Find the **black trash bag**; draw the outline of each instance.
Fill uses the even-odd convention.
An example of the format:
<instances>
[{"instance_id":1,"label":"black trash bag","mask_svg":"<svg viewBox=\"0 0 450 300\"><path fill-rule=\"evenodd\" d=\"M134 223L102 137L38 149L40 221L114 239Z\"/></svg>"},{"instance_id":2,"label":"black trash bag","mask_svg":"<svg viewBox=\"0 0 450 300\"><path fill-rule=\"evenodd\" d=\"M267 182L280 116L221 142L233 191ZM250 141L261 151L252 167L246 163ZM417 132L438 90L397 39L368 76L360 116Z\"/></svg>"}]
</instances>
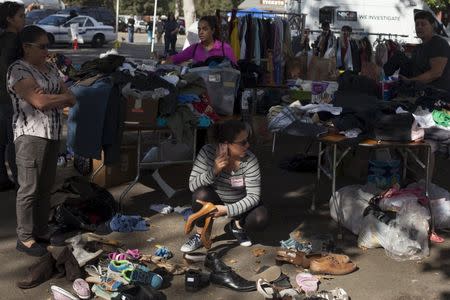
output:
<instances>
[{"instance_id":1,"label":"black trash bag","mask_svg":"<svg viewBox=\"0 0 450 300\"><path fill-rule=\"evenodd\" d=\"M67 230L75 230L80 229L90 231L95 231L97 226L111 219L116 213L118 208L114 198L107 190L93 183L82 177L75 176L66 179L61 189L56 192L67 194L65 200L55 208L54 218L56 222Z\"/></svg>"}]
</instances>

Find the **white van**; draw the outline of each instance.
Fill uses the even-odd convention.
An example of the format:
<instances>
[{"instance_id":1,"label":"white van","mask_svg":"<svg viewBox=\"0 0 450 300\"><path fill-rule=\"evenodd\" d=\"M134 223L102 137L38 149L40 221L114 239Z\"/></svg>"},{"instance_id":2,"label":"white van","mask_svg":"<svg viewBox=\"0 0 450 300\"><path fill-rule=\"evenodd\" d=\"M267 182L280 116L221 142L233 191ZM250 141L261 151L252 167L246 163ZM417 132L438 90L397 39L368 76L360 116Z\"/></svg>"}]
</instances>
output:
<instances>
[{"instance_id":1,"label":"white van","mask_svg":"<svg viewBox=\"0 0 450 300\"><path fill-rule=\"evenodd\" d=\"M420 10L432 11L422 0L316 0L305 0L301 2L301 13L306 15L305 22L305 28L309 28L314 33L313 38L315 38L321 29L320 24L325 21L329 22L333 31L339 32L343 25L348 25L352 27L354 34L368 34L369 39L373 42L379 37L396 39L402 42L415 44L421 41L416 38L414 18L414 13ZM449 35L443 25L438 21L439 26L443 29L440 34L447 38Z\"/></svg>"}]
</instances>

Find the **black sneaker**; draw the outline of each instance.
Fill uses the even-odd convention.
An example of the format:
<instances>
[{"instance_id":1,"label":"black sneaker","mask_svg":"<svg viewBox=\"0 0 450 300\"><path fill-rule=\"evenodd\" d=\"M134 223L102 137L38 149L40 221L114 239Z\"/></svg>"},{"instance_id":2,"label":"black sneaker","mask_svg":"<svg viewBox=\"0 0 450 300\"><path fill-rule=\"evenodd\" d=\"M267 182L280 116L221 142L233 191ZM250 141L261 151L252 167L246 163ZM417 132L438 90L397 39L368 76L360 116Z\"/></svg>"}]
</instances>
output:
<instances>
[{"instance_id":1,"label":"black sneaker","mask_svg":"<svg viewBox=\"0 0 450 300\"><path fill-rule=\"evenodd\" d=\"M233 235L237 240L240 244L242 246L246 247L250 247L252 244L251 240L248 237L244 229L240 229L236 227L235 222L233 219L227 226L229 226L229 229Z\"/></svg>"},{"instance_id":2,"label":"black sneaker","mask_svg":"<svg viewBox=\"0 0 450 300\"><path fill-rule=\"evenodd\" d=\"M25 253L31 256L37 257L41 257L45 255L48 252L46 248L41 246L37 242L35 243L30 247L29 248L24 245L20 240L17 240L16 249L21 252Z\"/></svg>"}]
</instances>

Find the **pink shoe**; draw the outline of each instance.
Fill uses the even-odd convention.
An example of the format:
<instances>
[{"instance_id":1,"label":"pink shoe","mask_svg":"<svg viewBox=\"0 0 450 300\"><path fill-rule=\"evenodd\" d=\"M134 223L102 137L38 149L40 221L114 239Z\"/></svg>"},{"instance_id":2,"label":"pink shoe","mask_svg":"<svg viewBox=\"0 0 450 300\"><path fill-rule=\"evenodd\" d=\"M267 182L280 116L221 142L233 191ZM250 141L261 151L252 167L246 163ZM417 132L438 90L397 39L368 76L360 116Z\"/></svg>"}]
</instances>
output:
<instances>
[{"instance_id":1,"label":"pink shoe","mask_svg":"<svg viewBox=\"0 0 450 300\"><path fill-rule=\"evenodd\" d=\"M84 279L78 278L80 279L76 279L73 284L73 289L76 293L79 298L82 299L90 299L91 295L89 285Z\"/></svg>"},{"instance_id":2,"label":"pink shoe","mask_svg":"<svg viewBox=\"0 0 450 300\"><path fill-rule=\"evenodd\" d=\"M434 242L435 243L443 243L445 241L442 237L438 235L433 231L430 236L430 241Z\"/></svg>"},{"instance_id":3,"label":"pink shoe","mask_svg":"<svg viewBox=\"0 0 450 300\"><path fill-rule=\"evenodd\" d=\"M126 253L114 252L108 254L108 258L111 260L126 260L128 259L128 255Z\"/></svg>"},{"instance_id":4,"label":"pink shoe","mask_svg":"<svg viewBox=\"0 0 450 300\"><path fill-rule=\"evenodd\" d=\"M126 255L127 253L131 258L135 259L139 259L142 256L139 250L140 249L130 249L126 251Z\"/></svg>"}]
</instances>

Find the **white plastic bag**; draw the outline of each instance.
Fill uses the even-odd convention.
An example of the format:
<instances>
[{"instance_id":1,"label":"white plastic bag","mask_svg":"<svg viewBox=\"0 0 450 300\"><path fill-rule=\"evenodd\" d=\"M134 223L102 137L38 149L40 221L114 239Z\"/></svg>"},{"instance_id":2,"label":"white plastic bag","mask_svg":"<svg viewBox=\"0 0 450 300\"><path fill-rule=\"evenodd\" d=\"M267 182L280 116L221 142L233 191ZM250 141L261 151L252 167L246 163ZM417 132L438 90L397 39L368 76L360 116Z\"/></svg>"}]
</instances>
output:
<instances>
[{"instance_id":1,"label":"white plastic bag","mask_svg":"<svg viewBox=\"0 0 450 300\"><path fill-rule=\"evenodd\" d=\"M374 216L370 214L363 218L359 234L357 243L359 248L375 248L382 247L387 244L386 236L387 236L389 229L388 225L380 221Z\"/></svg>"},{"instance_id":2,"label":"white plastic bag","mask_svg":"<svg viewBox=\"0 0 450 300\"><path fill-rule=\"evenodd\" d=\"M419 260L429 256L428 237L429 226L428 221L430 216L427 209L414 201L411 201L404 204L400 211L397 214L396 219L390 222L386 238L387 244L383 245L388 256L398 261L413 260Z\"/></svg>"},{"instance_id":3,"label":"white plastic bag","mask_svg":"<svg viewBox=\"0 0 450 300\"><path fill-rule=\"evenodd\" d=\"M450 193L446 190L430 182L429 189L429 196L432 214L433 219L434 223L436 229L450 228ZM420 188L425 189L425 183L423 179L417 183L410 184L407 188Z\"/></svg>"},{"instance_id":4,"label":"white plastic bag","mask_svg":"<svg viewBox=\"0 0 450 300\"><path fill-rule=\"evenodd\" d=\"M331 217L337 222L337 214L339 213L341 223L343 226L357 235L360 230L363 218L363 214L364 210L368 205L369 200L378 192L375 189L360 185L353 185L344 187L337 191L336 200L336 204L331 196L330 201L329 205Z\"/></svg>"}]
</instances>

